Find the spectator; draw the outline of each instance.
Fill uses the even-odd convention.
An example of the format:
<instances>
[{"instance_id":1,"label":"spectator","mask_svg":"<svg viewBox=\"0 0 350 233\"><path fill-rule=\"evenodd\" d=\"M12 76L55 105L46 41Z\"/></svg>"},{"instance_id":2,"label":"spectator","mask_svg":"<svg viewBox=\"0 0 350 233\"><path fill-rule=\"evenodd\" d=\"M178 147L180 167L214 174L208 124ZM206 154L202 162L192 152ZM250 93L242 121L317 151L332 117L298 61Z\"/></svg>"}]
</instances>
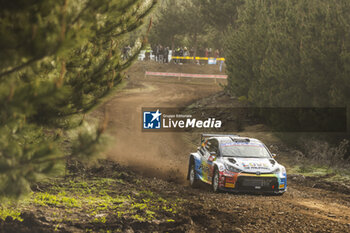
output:
<instances>
[{"instance_id":1,"label":"spectator","mask_svg":"<svg viewBox=\"0 0 350 233\"><path fill-rule=\"evenodd\" d=\"M150 59L151 52L152 50L150 46L147 46L145 50L145 58L146 62L147 60L151 60Z\"/></svg>"},{"instance_id":2,"label":"spectator","mask_svg":"<svg viewBox=\"0 0 350 233\"><path fill-rule=\"evenodd\" d=\"M164 51L163 46L160 45L159 48L159 58L158 62L163 63Z\"/></svg>"},{"instance_id":3,"label":"spectator","mask_svg":"<svg viewBox=\"0 0 350 233\"><path fill-rule=\"evenodd\" d=\"M185 57L190 55L189 54L187 47L184 47L184 55Z\"/></svg>"},{"instance_id":4,"label":"spectator","mask_svg":"<svg viewBox=\"0 0 350 233\"><path fill-rule=\"evenodd\" d=\"M169 49L169 47L166 47L164 51L164 63L168 63Z\"/></svg>"},{"instance_id":5,"label":"spectator","mask_svg":"<svg viewBox=\"0 0 350 233\"><path fill-rule=\"evenodd\" d=\"M189 52L187 48L188 47L184 47L183 57L184 56L185 57L189 56ZM187 63L187 59L183 59L185 60L183 61Z\"/></svg>"},{"instance_id":6,"label":"spectator","mask_svg":"<svg viewBox=\"0 0 350 233\"><path fill-rule=\"evenodd\" d=\"M179 56L182 57L183 57L184 53L184 51L182 47L179 49ZM180 63L183 63L183 59L180 59Z\"/></svg>"},{"instance_id":7,"label":"spectator","mask_svg":"<svg viewBox=\"0 0 350 233\"><path fill-rule=\"evenodd\" d=\"M180 48L179 47L175 49L175 54L176 58L178 56L181 56L179 55L180 53ZM174 61L175 63L179 63L179 59L175 59Z\"/></svg>"},{"instance_id":8,"label":"spectator","mask_svg":"<svg viewBox=\"0 0 350 233\"><path fill-rule=\"evenodd\" d=\"M156 61L159 61L159 51L160 49L158 44L155 49L155 53Z\"/></svg>"},{"instance_id":9,"label":"spectator","mask_svg":"<svg viewBox=\"0 0 350 233\"><path fill-rule=\"evenodd\" d=\"M215 52L215 58L219 58L220 57L220 53L218 49L216 49Z\"/></svg>"}]
</instances>

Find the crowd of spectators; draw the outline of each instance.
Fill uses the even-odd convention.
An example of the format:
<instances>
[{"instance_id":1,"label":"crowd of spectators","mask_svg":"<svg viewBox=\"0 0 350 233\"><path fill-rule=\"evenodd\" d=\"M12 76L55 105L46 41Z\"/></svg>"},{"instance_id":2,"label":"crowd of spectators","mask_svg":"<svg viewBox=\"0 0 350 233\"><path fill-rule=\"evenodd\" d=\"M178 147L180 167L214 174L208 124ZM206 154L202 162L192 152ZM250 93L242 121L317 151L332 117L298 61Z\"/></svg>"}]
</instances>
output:
<instances>
[{"instance_id":1,"label":"crowd of spectators","mask_svg":"<svg viewBox=\"0 0 350 233\"><path fill-rule=\"evenodd\" d=\"M204 57L208 57L219 58L220 56L220 52L218 49L214 50L211 49L213 48L206 48L201 50L199 49L195 54L195 50L193 47L189 50L186 46L184 47L176 47L173 51L168 48L170 47L165 47L161 45L157 45L152 48L153 53L155 56L155 60L161 63L168 63L169 61L169 55L171 50L171 56L180 57L191 57L195 56ZM185 59L181 59L175 58L174 61L176 63L185 63L190 60Z\"/></svg>"},{"instance_id":2,"label":"crowd of spectators","mask_svg":"<svg viewBox=\"0 0 350 233\"><path fill-rule=\"evenodd\" d=\"M218 48L214 50L211 48L199 49L195 52L194 48L189 49L185 46L186 47L177 47L173 50L166 46L159 45L151 46L147 47L144 51L145 56L144 57L145 60L149 60L151 59L156 61L160 63L169 63L172 59L176 64L191 62L189 61L194 61L199 64L205 62L200 59L196 60L190 59L191 58L186 59L186 57L192 57L197 56L195 57L220 58L220 52ZM131 54L131 47L128 45L123 48L123 54L122 56L124 60L129 58ZM183 58L175 58L177 57L185 57ZM176 57L173 59L170 57Z\"/></svg>"},{"instance_id":3,"label":"crowd of spectators","mask_svg":"<svg viewBox=\"0 0 350 233\"><path fill-rule=\"evenodd\" d=\"M162 63L168 63L169 61L169 47L164 47L161 45L157 45L152 49L155 56L156 61Z\"/></svg>"}]
</instances>

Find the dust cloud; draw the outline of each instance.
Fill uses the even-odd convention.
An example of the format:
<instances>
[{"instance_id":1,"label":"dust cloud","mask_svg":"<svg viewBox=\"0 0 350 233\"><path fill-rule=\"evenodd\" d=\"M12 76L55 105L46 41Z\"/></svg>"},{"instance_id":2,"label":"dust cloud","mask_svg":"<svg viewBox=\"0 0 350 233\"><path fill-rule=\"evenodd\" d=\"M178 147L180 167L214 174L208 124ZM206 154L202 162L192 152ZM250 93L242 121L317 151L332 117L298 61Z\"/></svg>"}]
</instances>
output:
<instances>
[{"instance_id":1,"label":"dust cloud","mask_svg":"<svg viewBox=\"0 0 350 233\"><path fill-rule=\"evenodd\" d=\"M113 144L106 157L128 167L134 171L147 176L160 178L178 183L184 183L186 178L189 154L191 151L195 150L196 146L191 144L184 139L184 133L142 132L141 111L141 107L181 107L186 106L190 103L213 94L223 89L212 80L197 83L186 80L175 80L172 78L144 78L144 73L145 69L143 64L136 64L128 73L130 78L128 87L111 99L104 107L109 113L108 133L113 136ZM200 69L203 73L203 67L197 67L193 65L191 72L196 72L192 69ZM179 67L179 69L184 69L184 67ZM180 73L185 71L179 70Z\"/></svg>"}]
</instances>

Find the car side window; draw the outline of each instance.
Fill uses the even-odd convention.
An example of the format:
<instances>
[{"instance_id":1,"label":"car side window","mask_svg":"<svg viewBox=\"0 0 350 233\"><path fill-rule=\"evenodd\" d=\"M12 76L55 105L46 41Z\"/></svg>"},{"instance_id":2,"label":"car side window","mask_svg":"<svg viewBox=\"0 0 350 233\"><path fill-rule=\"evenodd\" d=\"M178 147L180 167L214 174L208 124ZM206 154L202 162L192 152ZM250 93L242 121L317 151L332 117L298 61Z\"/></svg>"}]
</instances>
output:
<instances>
[{"instance_id":1,"label":"car side window","mask_svg":"<svg viewBox=\"0 0 350 233\"><path fill-rule=\"evenodd\" d=\"M214 153L218 154L218 141L216 139L212 139L208 141L209 147L208 145L208 149L207 149L209 153L212 152L216 152Z\"/></svg>"},{"instance_id":2,"label":"car side window","mask_svg":"<svg viewBox=\"0 0 350 233\"><path fill-rule=\"evenodd\" d=\"M202 143L202 144L199 150L200 153L203 157L205 155L205 151L207 144L207 142L206 142Z\"/></svg>"},{"instance_id":3,"label":"car side window","mask_svg":"<svg viewBox=\"0 0 350 233\"><path fill-rule=\"evenodd\" d=\"M205 145L205 149L209 152L210 152L211 144L211 140L208 140L206 144Z\"/></svg>"}]
</instances>

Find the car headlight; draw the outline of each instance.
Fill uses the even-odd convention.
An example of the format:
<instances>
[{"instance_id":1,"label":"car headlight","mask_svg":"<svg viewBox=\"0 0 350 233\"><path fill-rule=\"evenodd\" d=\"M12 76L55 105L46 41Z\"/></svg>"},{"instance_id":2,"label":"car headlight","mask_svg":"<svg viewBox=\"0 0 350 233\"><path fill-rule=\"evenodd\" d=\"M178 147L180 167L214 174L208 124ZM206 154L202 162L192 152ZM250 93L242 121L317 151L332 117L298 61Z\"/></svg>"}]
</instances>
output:
<instances>
[{"instance_id":1,"label":"car headlight","mask_svg":"<svg viewBox=\"0 0 350 233\"><path fill-rule=\"evenodd\" d=\"M229 171L237 173L239 173L243 171L233 166L226 164L225 163L225 168Z\"/></svg>"},{"instance_id":2,"label":"car headlight","mask_svg":"<svg viewBox=\"0 0 350 233\"><path fill-rule=\"evenodd\" d=\"M284 174L286 174L286 170L285 167L281 167L281 172Z\"/></svg>"},{"instance_id":3,"label":"car headlight","mask_svg":"<svg viewBox=\"0 0 350 233\"><path fill-rule=\"evenodd\" d=\"M281 171L279 167L277 168L272 172L276 174L280 173L280 171Z\"/></svg>"},{"instance_id":4,"label":"car headlight","mask_svg":"<svg viewBox=\"0 0 350 233\"><path fill-rule=\"evenodd\" d=\"M277 168L273 171L273 173L278 174L286 174L286 169L282 166Z\"/></svg>"}]
</instances>

